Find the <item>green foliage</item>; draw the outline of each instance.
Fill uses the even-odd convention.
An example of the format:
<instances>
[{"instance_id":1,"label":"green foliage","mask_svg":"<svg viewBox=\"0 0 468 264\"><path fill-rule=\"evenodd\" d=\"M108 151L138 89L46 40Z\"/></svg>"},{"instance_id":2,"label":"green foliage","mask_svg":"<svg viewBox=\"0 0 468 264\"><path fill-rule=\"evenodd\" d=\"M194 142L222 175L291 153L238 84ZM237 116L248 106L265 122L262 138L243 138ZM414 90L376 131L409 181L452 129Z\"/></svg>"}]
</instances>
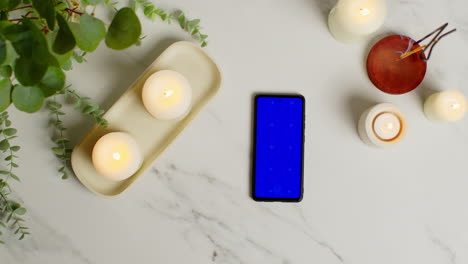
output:
<instances>
[{"instance_id":1,"label":"green foliage","mask_svg":"<svg viewBox=\"0 0 468 264\"><path fill-rule=\"evenodd\" d=\"M9 11L13 9L20 4L20 0L1 0L0 3L0 10L5 11Z\"/></svg>"},{"instance_id":2,"label":"green foliage","mask_svg":"<svg viewBox=\"0 0 468 264\"><path fill-rule=\"evenodd\" d=\"M26 214L27 210L19 203L11 200L9 197L12 193L9 181L11 179L18 181L20 180L18 176L14 174L14 169L18 168L18 165L15 160L18 158L17 153L20 149L20 147L13 144L12 141L16 136L17 130L11 127L11 123L7 112L2 112L0 115L0 151L3 155L2 158L6 163L5 167L0 167L0 236L2 233L1 229L12 230L17 237L21 240L30 234L27 227L23 225L24 220L20 216ZM4 243L0 238L0 243Z\"/></svg>"},{"instance_id":3,"label":"green foliage","mask_svg":"<svg viewBox=\"0 0 468 264\"><path fill-rule=\"evenodd\" d=\"M57 16L57 20L59 27L59 29L55 40L53 46L53 51L58 54L62 55L73 50L74 49L76 45L76 41L71 30L69 25L65 18L59 14Z\"/></svg>"},{"instance_id":4,"label":"green foliage","mask_svg":"<svg viewBox=\"0 0 468 264\"><path fill-rule=\"evenodd\" d=\"M118 10L108 27L102 20L94 16L94 9L85 9L84 6L105 4L113 8L119 1L103 0L81 0L81 6L74 6L74 1L56 0L0 0L0 77L11 79L9 87L5 82L0 83L0 93L4 95L0 101L0 110L4 110L10 105L11 101L8 91L16 98L13 102L15 107L19 106L21 110L29 113L39 110L42 105L41 97L48 97L57 94L64 85L65 76L63 72L56 69L72 70L72 60L80 63L84 61L84 54L95 51L99 44L105 39L106 45L112 49L121 50L139 43L141 36L141 25L135 11L142 8L144 15L154 21L158 18L169 23L173 20L177 20L182 28L199 41L203 47L207 45L207 35L202 34L199 19L190 20L181 12L169 13L147 0L135 0L134 9L125 7ZM17 95L27 94L27 98L21 98ZM33 102L33 107L24 104Z\"/></svg>"},{"instance_id":5,"label":"green foliage","mask_svg":"<svg viewBox=\"0 0 468 264\"><path fill-rule=\"evenodd\" d=\"M93 52L98 46L101 41L105 38L106 34L106 29L104 23L100 20L90 15L84 14L81 18L79 23L70 23L71 28L74 35L77 41L78 47L82 50L88 52Z\"/></svg>"},{"instance_id":6,"label":"green foliage","mask_svg":"<svg viewBox=\"0 0 468 264\"><path fill-rule=\"evenodd\" d=\"M23 112L32 113L39 111L48 97L46 107L50 112L55 133L53 140L55 144L52 151L63 164L59 170L64 180L71 173L69 140L65 136L66 129L63 125L63 106L57 100L57 96L69 96L75 100L75 108L82 113L91 117L100 125L107 127L109 122L103 118L104 112L97 104L92 103L90 98L80 96L78 92L65 87L66 81L65 71L73 69L73 63L83 63L87 54L95 51L104 39L108 48L122 50L140 42L142 29L140 21L135 12L141 8L144 15L154 21L160 19L167 22L178 21L179 25L194 38L199 40L203 48L207 43L207 36L201 33L200 20L188 20L183 12L168 13L147 0L135 0L134 8L117 8L119 0L0 0L0 154L5 154L4 160L7 164L7 169L0 167L0 235L2 234L1 227L12 229L22 239L29 234L23 225L20 216L26 214L26 209L9 198L11 191L9 180L20 180L13 172L18 166L15 153L21 148L11 143L16 136L16 129L10 127L11 123L5 110L12 105ZM97 5L116 11L110 25L93 15ZM4 243L0 238L0 244Z\"/></svg>"},{"instance_id":7,"label":"green foliage","mask_svg":"<svg viewBox=\"0 0 468 264\"><path fill-rule=\"evenodd\" d=\"M63 135L66 130L60 117L66 114L60 110L64 107L54 98L54 100L48 101L46 105L47 108L50 112L51 119L55 131L54 135L52 139L55 145L52 150L55 155L62 163L62 167L58 170L61 175L61 179L67 179L71 170L70 159L70 154L73 150L66 145L71 141Z\"/></svg>"},{"instance_id":8,"label":"green foliage","mask_svg":"<svg viewBox=\"0 0 468 264\"><path fill-rule=\"evenodd\" d=\"M47 71L48 65L41 63L37 63L37 62L26 57L22 56L16 60L14 71L16 77L19 82L24 85L29 86L35 85L41 81Z\"/></svg>"},{"instance_id":9,"label":"green foliage","mask_svg":"<svg viewBox=\"0 0 468 264\"><path fill-rule=\"evenodd\" d=\"M7 47L6 40L0 37L0 64L3 64L5 61L7 57Z\"/></svg>"},{"instance_id":10,"label":"green foliage","mask_svg":"<svg viewBox=\"0 0 468 264\"><path fill-rule=\"evenodd\" d=\"M136 11L142 8L144 15L150 19L154 22L158 18L171 24L172 20L177 20L181 28L190 34L199 41L202 47L206 47L208 44L207 39L208 35L201 33L200 20L196 19L191 20L187 18L185 14L181 10L171 13L169 13L158 7L154 4L147 0L135 0L133 8Z\"/></svg>"},{"instance_id":11,"label":"green foliage","mask_svg":"<svg viewBox=\"0 0 468 264\"><path fill-rule=\"evenodd\" d=\"M118 50L122 50L127 48L137 43L141 34L141 25L139 20L134 11L130 8L121 8L116 14L113 19L108 31L106 38L106 42L107 46L113 49Z\"/></svg>"},{"instance_id":12,"label":"green foliage","mask_svg":"<svg viewBox=\"0 0 468 264\"><path fill-rule=\"evenodd\" d=\"M17 109L24 112L31 113L38 111L42 106L45 98L43 92L39 87L31 86L16 85L13 90L12 99L13 103Z\"/></svg>"},{"instance_id":13,"label":"green foliage","mask_svg":"<svg viewBox=\"0 0 468 264\"><path fill-rule=\"evenodd\" d=\"M45 97L48 97L53 95L60 91L64 88L65 84L65 78L66 78L65 74L59 67L51 66L50 66L47 71L39 85L39 86L43 93Z\"/></svg>"},{"instance_id":14,"label":"green foliage","mask_svg":"<svg viewBox=\"0 0 468 264\"><path fill-rule=\"evenodd\" d=\"M42 18L44 18L47 22L49 29L53 30L55 26L55 21L56 17L55 10L55 0L32 0L32 4L33 6Z\"/></svg>"},{"instance_id":15,"label":"green foliage","mask_svg":"<svg viewBox=\"0 0 468 264\"><path fill-rule=\"evenodd\" d=\"M85 114L92 116L98 124L104 127L108 127L108 122L103 116L105 112L104 110L100 109L99 105L97 104L90 103L91 98L87 97L83 97L79 95L76 91L65 88L64 92L69 95L69 96L75 100L75 104L74 108L81 111L84 115Z\"/></svg>"},{"instance_id":16,"label":"green foliage","mask_svg":"<svg viewBox=\"0 0 468 264\"><path fill-rule=\"evenodd\" d=\"M5 78L1 80L0 81L0 112L5 110L11 103L11 84L9 79Z\"/></svg>"},{"instance_id":17,"label":"green foliage","mask_svg":"<svg viewBox=\"0 0 468 264\"><path fill-rule=\"evenodd\" d=\"M200 20L198 19L191 20L187 19L184 13L180 12L178 12L175 16L177 17L177 21L179 22L180 27L192 35L192 36L197 37L200 42L202 47L206 47L208 43L207 44L207 40L208 36L204 34L201 33Z\"/></svg>"}]
</instances>

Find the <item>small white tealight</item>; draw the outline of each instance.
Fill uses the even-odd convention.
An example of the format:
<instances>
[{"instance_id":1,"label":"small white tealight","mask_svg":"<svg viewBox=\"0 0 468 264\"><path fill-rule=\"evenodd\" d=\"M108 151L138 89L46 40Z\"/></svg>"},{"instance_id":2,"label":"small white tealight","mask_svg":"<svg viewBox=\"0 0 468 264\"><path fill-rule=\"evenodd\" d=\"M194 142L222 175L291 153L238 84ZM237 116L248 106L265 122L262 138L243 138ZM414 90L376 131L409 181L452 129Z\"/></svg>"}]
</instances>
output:
<instances>
[{"instance_id":1,"label":"small white tealight","mask_svg":"<svg viewBox=\"0 0 468 264\"><path fill-rule=\"evenodd\" d=\"M99 174L108 179L114 181L121 181L130 177L140 169L143 161L143 157L136 141L129 134L121 132L113 132L103 136L98 140L93 149L92 156L93 165Z\"/></svg>"},{"instance_id":2,"label":"small white tealight","mask_svg":"<svg viewBox=\"0 0 468 264\"><path fill-rule=\"evenodd\" d=\"M405 119L402 114L393 104L384 103L375 106L365 111L360 118L358 126L358 131L361 138L364 142L370 145L380 147L387 147L401 140L405 133L406 127Z\"/></svg>"},{"instance_id":3,"label":"small white tealight","mask_svg":"<svg viewBox=\"0 0 468 264\"><path fill-rule=\"evenodd\" d=\"M192 101L192 89L188 80L181 74L175 71L168 70L164 70L152 74L145 82L142 93L142 98L144 106L151 115L160 120L165 120L180 119L186 116L189 112Z\"/></svg>"},{"instance_id":4,"label":"small white tealight","mask_svg":"<svg viewBox=\"0 0 468 264\"><path fill-rule=\"evenodd\" d=\"M437 93L430 96L426 101L424 105L424 111L426 116L430 119L436 121L454 122L462 119L465 115L468 109L468 105L466 97L460 92L455 90L446 91Z\"/></svg>"}]
</instances>

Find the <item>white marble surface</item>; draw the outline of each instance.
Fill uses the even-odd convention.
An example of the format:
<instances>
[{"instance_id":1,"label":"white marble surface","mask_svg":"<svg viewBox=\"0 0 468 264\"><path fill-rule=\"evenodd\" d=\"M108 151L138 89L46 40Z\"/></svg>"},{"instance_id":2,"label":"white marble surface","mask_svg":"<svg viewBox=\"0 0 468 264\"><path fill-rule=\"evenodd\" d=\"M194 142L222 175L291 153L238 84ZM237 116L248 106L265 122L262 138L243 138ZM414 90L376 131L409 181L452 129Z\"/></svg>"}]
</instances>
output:
<instances>
[{"instance_id":1,"label":"white marble surface","mask_svg":"<svg viewBox=\"0 0 468 264\"><path fill-rule=\"evenodd\" d=\"M389 18L381 32L367 41L356 45L345 45L335 42L327 31L325 16L333 3L327 0L253 0L249 1L205 0L159 0L162 7L183 9L192 17L200 17L210 40L207 50L219 64L224 74L224 83L221 92L143 177L126 193L117 199L107 200L94 196L74 178L62 182L55 171L60 166L51 153L46 112L32 115L11 111L20 136L18 143L22 145L20 174L24 181L14 187L29 211L26 219L34 234L23 242L9 239L7 245L0 247L0 264L57 264L192 263L319 263L323 264L346 263L366 264L423 263L427 264L468 263L468 164L468 119L456 124L436 124L427 120L422 113L422 99L429 90L459 89L468 94L468 21L466 0L389 0ZM254 92L301 92L307 99L307 135L305 163L305 197L300 204L256 203L249 196L251 98ZM364 60L370 45L378 37L394 32L420 37L447 21L460 30L438 46L429 64L427 76L422 86L415 92L400 96L387 95L372 87L364 69ZM82 92L108 108L163 49L175 41L188 38L178 27L144 21L144 44L124 52L113 52L102 46L69 75L69 82ZM377 102L396 103L406 115L409 127L406 139L393 149L380 150L367 147L359 140L355 127L358 116L365 108ZM70 135L76 143L93 123L69 109Z\"/></svg>"}]
</instances>

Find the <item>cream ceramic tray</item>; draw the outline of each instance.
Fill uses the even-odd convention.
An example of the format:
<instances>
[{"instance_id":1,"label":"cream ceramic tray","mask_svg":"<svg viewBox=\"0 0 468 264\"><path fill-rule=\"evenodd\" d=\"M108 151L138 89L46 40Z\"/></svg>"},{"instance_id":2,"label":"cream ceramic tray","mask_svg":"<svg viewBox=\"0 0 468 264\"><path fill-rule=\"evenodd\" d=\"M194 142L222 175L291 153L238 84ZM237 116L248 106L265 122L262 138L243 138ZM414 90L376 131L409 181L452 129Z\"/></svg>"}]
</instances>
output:
<instances>
[{"instance_id":1,"label":"cream ceramic tray","mask_svg":"<svg viewBox=\"0 0 468 264\"><path fill-rule=\"evenodd\" d=\"M73 169L78 179L90 190L99 195L107 197L119 195L124 191L151 166L156 159L198 113L219 89L221 84L221 75L217 66L207 54L199 47L189 42L177 42L164 51L143 73L122 96L108 111L104 116L109 122L109 128L97 126L91 130L75 148L72 154L71 161ZM193 91L192 111L183 119L175 121L160 121L152 117L145 109L141 97L142 88L146 79L152 74L161 70L174 70L184 75L190 81ZM134 137L138 144L144 157L144 161L140 170L131 177L126 180L119 182L110 181L99 175L93 166L91 156L93 147L101 136L113 131L119 131L128 133Z\"/></svg>"}]
</instances>

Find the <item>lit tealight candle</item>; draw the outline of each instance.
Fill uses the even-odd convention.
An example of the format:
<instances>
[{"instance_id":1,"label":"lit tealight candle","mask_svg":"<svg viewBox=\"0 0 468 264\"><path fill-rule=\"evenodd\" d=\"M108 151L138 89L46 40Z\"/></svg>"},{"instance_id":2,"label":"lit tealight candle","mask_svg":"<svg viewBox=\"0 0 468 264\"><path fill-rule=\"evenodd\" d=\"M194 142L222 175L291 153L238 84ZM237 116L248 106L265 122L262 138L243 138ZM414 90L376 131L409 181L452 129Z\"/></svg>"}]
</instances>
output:
<instances>
[{"instance_id":1,"label":"lit tealight candle","mask_svg":"<svg viewBox=\"0 0 468 264\"><path fill-rule=\"evenodd\" d=\"M142 99L145 107L149 113L159 120L164 120L179 119L184 117L189 112L192 100L192 90L189 81L181 74L177 72L168 70L164 70L152 74L145 82L142 93Z\"/></svg>"},{"instance_id":2,"label":"lit tealight candle","mask_svg":"<svg viewBox=\"0 0 468 264\"><path fill-rule=\"evenodd\" d=\"M467 99L465 97L461 92L453 90L432 94L426 101L424 105L424 111L426 116L430 119L435 121L439 121L454 122L462 119L465 115L468 109Z\"/></svg>"},{"instance_id":3,"label":"lit tealight candle","mask_svg":"<svg viewBox=\"0 0 468 264\"><path fill-rule=\"evenodd\" d=\"M128 134L120 132L114 132L103 136L98 140L93 149L92 156L93 165L99 174L108 179L114 181L121 181L128 178L138 171L142 164L143 157L135 140Z\"/></svg>"},{"instance_id":4,"label":"lit tealight candle","mask_svg":"<svg viewBox=\"0 0 468 264\"><path fill-rule=\"evenodd\" d=\"M385 20L387 10L385 0L340 0L330 12L328 22L330 31L336 40L346 43L350 43L362 40L379 29L383 24Z\"/></svg>"},{"instance_id":5,"label":"lit tealight candle","mask_svg":"<svg viewBox=\"0 0 468 264\"><path fill-rule=\"evenodd\" d=\"M385 103L374 106L363 113L359 121L358 128L359 134L362 140L367 144L379 147L387 147L401 140L404 135L406 127L405 120L401 112L392 104Z\"/></svg>"}]
</instances>

